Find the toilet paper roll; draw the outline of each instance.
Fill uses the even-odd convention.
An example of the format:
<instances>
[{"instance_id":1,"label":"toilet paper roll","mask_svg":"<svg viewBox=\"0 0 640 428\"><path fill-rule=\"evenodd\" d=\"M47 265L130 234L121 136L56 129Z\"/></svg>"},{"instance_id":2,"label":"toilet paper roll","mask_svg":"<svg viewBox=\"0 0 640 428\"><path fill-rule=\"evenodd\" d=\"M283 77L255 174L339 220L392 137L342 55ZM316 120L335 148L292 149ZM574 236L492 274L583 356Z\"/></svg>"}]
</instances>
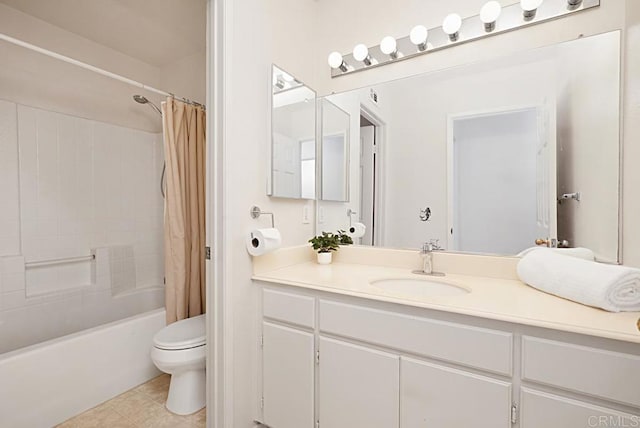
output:
<instances>
[{"instance_id":1,"label":"toilet paper roll","mask_svg":"<svg viewBox=\"0 0 640 428\"><path fill-rule=\"evenodd\" d=\"M246 238L246 247L250 255L255 256L259 256L278 249L281 245L281 235L278 229L272 228L265 228L263 229L256 229L249 233Z\"/></svg>"},{"instance_id":2,"label":"toilet paper roll","mask_svg":"<svg viewBox=\"0 0 640 428\"><path fill-rule=\"evenodd\" d=\"M366 231L366 227L363 223L357 222L355 223L354 223L348 228L347 233L350 237L355 238L360 238L364 236Z\"/></svg>"}]
</instances>

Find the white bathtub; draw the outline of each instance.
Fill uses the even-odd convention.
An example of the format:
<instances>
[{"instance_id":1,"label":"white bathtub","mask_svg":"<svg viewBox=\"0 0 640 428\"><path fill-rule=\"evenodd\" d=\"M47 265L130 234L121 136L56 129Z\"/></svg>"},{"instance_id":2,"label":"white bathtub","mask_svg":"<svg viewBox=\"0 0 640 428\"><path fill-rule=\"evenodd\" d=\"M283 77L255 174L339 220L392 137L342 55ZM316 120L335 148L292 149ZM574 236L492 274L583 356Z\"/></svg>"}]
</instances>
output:
<instances>
[{"instance_id":1,"label":"white bathtub","mask_svg":"<svg viewBox=\"0 0 640 428\"><path fill-rule=\"evenodd\" d=\"M22 428L48 428L115 396L160 374L150 359L149 355L153 335L165 325L165 309L159 309L129 318L0 355L0 427Z\"/></svg>"}]
</instances>

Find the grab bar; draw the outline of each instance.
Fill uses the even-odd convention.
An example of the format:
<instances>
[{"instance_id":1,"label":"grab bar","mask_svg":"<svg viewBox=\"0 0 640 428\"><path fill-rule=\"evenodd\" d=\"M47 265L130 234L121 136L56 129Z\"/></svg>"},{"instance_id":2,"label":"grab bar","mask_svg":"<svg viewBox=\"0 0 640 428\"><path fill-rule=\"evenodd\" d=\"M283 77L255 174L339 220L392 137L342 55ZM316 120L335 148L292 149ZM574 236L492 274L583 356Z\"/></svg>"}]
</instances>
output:
<instances>
[{"instance_id":1,"label":"grab bar","mask_svg":"<svg viewBox=\"0 0 640 428\"><path fill-rule=\"evenodd\" d=\"M75 263L87 261L91 261L95 260L95 255L92 255L52 259L43 260L27 262L25 264L25 268L40 267L59 264Z\"/></svg>"}]
</instances>

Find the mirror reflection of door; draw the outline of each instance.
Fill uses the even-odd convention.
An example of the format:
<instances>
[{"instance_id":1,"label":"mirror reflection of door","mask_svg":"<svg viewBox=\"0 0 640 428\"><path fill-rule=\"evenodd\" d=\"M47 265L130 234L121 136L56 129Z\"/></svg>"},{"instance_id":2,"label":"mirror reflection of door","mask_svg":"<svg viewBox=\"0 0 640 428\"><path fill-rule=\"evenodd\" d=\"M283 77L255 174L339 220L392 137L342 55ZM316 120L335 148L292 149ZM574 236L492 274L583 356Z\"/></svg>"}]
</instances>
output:
<instances>
[{"instance_id":1,"label":"mirror reflection of door","mask_svg":"<svg viewBox=\"0 0 640 428\"><path fill-rule=\"evenodd\" d=\"M449 137L450 177L448 185L451 209L449 219L449 248L453 250L502 254L516 254L533 245L537 238L555 236L556 229L555 131L544 122L547 116L543 107L533 107L490 113L457 116L453 118Z\"/></svg>"}]
</instances>

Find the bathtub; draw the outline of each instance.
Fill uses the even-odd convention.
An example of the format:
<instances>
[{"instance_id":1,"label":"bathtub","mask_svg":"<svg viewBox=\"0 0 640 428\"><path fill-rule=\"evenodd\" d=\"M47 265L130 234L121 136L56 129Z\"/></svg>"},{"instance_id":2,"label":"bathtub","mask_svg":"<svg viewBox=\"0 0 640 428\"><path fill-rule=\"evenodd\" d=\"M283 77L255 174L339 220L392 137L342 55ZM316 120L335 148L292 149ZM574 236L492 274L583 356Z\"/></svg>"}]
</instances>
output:
<instances>
[{"instance_id":1,"label":"bathtub","mask_svg":"<svg viewBox=\"0 0 640 428\"><path fill-rule=\"evenodd\" d=\"M158 309L152 311L0 355L0 427L22 428L49 428L160 374L150 359L149 354L153 335L165 325L165 309Z\"/></svg>"}]
</instances>

